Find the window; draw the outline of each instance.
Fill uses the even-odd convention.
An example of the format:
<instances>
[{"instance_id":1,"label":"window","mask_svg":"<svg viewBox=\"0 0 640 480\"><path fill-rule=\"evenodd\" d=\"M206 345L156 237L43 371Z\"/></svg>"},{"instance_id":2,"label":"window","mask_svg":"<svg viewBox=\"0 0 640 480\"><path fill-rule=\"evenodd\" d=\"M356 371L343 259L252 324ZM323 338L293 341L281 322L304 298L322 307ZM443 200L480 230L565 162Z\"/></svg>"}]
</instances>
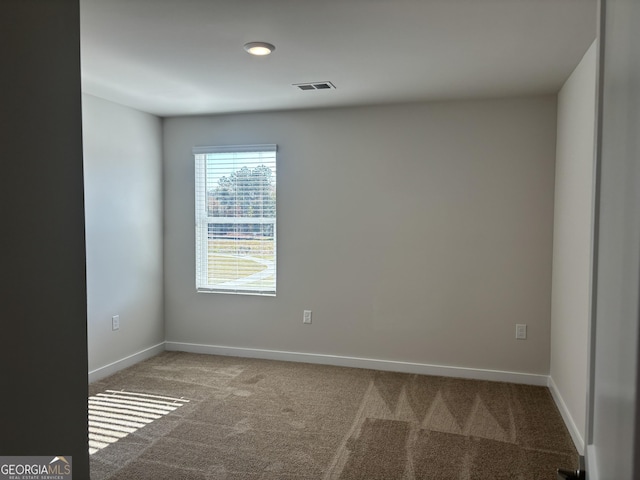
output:
<instances>
[{"instance_id":1,"label":"window","mask_svg":"<svg viewBox=\"0 0 640 480\"><path fill-rule=\"evenodd\" d=\"M196 265L196 291L272 295L276 294L276 145L251 145L242 146L194 147L195 167Z\"/></svg>"}]
</instances>

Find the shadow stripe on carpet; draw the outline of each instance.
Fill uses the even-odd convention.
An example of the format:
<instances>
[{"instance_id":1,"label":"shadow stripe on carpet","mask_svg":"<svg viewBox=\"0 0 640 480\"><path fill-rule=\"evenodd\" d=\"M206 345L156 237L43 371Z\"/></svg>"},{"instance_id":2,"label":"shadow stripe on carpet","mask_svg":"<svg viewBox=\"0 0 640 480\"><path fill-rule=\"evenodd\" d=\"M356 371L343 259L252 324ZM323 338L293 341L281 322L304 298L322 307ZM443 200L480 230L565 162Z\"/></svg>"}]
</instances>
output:
<instances>
[{"instance_id":1,"label":"shadow stripe on carpet","mask_svg":"<svg viewBox=\"0 0 640 480\"><path fill-rule=\"evenodd\" d=\"M182 397L178 398L118 390L106 390L105 392L89 397L89 413L88 417L89 433L89 453L92 455L101 449L121 439L182 406L190 401Z\"/></svg>"}]
</instances>

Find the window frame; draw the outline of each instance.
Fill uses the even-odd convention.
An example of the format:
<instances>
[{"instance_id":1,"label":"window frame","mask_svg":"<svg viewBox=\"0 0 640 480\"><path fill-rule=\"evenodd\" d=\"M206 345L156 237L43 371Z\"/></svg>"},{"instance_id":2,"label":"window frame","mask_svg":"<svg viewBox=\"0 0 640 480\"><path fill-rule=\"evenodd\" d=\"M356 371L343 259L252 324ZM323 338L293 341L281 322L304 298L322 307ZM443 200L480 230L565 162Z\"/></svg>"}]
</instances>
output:
<instances>
[{"instance_id":1,"label":"window frame","mask_svg":"<svg viewBox=\"0 0 640 480\"><path fill-rule=\"evenodd\" d=\"M217 293L268 296L276 296L277 286L277 144L260 144L258 145L239 145L201 146L193 147L195 191L195 275L196 291L200 293ZM266 162L253 162L254 168L265 165L273 172L273 193L272 216L251 216L247 217L231 216L211 216L208 193L213 186L207 184L207 162L216 160L207 159L207 155L219 155L225 162L237 154L251 154L253 153L265 154ZM255 224L272 225L272 241L273 261L262 258L262 264L265 265L270 262L266 269L273 277L272 285L242 285L242 276L235 280L224 282L228 285L210 283L210 268L213 264L210 260L211 225L257 225ZM240 161L238 165L233 164L227 170L220 168L218 175L230 176L244 166ZM236 252L241 250L237 247L247 238L241 239L237 230L233 239L236 246ZM235 253L235 257L242 258L241 254ZM253 261L260 260L254 257Z\"/></svg>"}]
</instances>

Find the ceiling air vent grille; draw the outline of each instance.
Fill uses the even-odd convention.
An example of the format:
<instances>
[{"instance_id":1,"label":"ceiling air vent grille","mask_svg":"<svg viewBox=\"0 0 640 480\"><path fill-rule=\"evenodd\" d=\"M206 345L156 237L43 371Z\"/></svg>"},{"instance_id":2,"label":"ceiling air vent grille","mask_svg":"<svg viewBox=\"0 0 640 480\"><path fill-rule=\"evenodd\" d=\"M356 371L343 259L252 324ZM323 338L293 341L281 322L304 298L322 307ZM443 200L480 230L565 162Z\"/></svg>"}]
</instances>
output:
<instances>
[{"instance_id":1,"label":"ceiling air vent grille","mask_svg":"<svg viewBox=\"0 0 640 480\"><path fill-rule=\"evenodd\" d=\"M293 86L301 90L320 90L337 89L331 82L326 81L324 82L317 82L307 83L293 84Z\"/></svg>"}]
</instances>

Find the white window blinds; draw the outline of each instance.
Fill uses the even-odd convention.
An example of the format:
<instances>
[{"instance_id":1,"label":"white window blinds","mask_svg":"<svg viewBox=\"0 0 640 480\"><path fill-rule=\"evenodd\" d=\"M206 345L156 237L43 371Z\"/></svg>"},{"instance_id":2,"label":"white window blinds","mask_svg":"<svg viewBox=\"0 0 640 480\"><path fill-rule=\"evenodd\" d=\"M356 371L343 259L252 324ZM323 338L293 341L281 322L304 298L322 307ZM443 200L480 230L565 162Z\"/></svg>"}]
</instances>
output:
<instances>
[{"instance_id":1,"label":"white window blinds","mask_svg":"<svg viewBox=\"0 0 640 480\"><path fill-rule=\"evenodd\" d=\"M193 152L195 159L196 285L197 291L276 295L276 145L239 146L194 147Z\"/></svg>"}]
</instances>

